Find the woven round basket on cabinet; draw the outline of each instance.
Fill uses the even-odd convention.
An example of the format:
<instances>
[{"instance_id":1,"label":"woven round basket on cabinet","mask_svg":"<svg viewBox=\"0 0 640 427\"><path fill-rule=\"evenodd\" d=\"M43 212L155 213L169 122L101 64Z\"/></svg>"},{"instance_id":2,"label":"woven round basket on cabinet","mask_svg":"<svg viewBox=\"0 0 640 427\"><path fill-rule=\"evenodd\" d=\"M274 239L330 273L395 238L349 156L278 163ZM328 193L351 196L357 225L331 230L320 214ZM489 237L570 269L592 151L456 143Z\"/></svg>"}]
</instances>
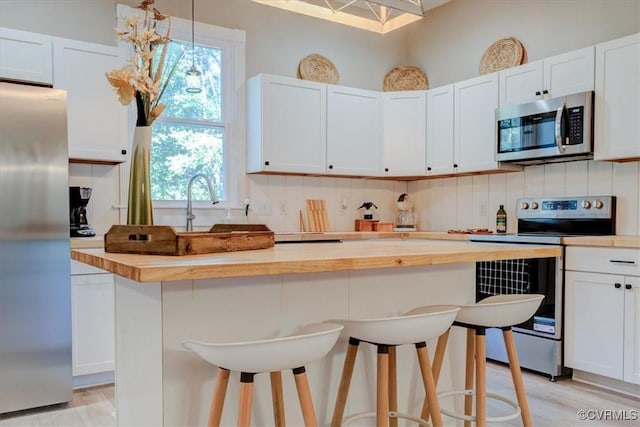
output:
<instances>
[{"instance_id":1,"label":"woven round basket on cabinet","mask_svg":"<svg viewBox=\"0 0 640 427\"><path fill-rule=\"evenodd\" d=\"M297 77L301 79L315 81L323 83L338 84L339 82L339 74L334 64L330 60L323 56L318 54L310 54L301 60L298 66L297 73Z\"/></svg>"},{"instance_id":2,"label":"woven round basket on cabinet","mask_svg":"<svg viewBox=\"0 0 640 427\"><path fill-rule=\"evenodd\" d=\"M480 61L479 72L482 75L512 67L522 64L524 56L524 47L518 40L512 37L506 37L494 42L484 53Z\"/></svg>"}]
</instances>

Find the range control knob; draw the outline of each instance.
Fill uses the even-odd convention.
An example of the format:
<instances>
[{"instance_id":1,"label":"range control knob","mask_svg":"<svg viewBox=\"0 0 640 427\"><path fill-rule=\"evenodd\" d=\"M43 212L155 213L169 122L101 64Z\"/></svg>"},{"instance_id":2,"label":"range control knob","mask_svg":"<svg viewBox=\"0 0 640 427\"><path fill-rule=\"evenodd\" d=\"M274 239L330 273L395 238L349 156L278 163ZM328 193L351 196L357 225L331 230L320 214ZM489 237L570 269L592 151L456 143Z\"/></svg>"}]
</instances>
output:
<instances>
[{"instance_id":1,"label":"range control knob","mask_svg":"<svg viewBox=\"0 0 640 427\"><path fill-rule=\"evenodd\" d=\"M529 203L525 201L524 201L522 202L521 203L521 209L526 210L529 208Z\"/></svg>"},{"instance_id":2,"label":"range control knob","mask_svg":"<svg viewBox=\"0 0 640 427\"><path fill-rule=\"evenodd\" d=\"M539 204L536 202L532 202L531 205L531 209L535 209L534 210L539 208Z\"/></svg>"},{"instance_id":3,"label":"range control knob","mask_svg":"<svg viewBox=\"0 0 640 427\"><path fill-rule=\"evenodd\" d=\"M602 201L598 200L596 200L593 202L593 206L597 209L602 209L604 205Z\"/></svg>"},{"instance_id":4,"label":"range control knob","mask_svg":"<svg viewBox=\"0 0 640 427\"><path fill-rule=\"evenodd\" d=\"M582 208L587 209L589 209L591 206L591 202L590 202L587 200L583 200L581 203Z\"/></svg>"}]
</instances>

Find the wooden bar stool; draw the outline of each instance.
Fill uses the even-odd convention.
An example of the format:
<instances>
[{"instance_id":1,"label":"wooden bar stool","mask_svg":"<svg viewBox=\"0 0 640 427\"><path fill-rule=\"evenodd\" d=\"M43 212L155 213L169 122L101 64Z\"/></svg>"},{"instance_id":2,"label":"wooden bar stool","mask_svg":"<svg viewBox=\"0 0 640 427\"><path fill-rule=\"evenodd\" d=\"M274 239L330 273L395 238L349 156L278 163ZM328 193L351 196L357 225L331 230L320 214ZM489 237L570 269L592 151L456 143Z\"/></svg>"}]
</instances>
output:
<instances>
[{"instance_id":1,"label":"wooden bar stool","mask_svg":"<svg viewBox=\"0 0 640 427\"><path fill-rule=\"evenodd\" d=\"M343 326L338 324L324 323L318 323L305 326L288 336L256 341L225 343L207 343L189 340L183 342L183 346L191 350L208 362L219 367L208 419L208 427L220 425L230 371L239 371L241 375L239 409L237 425L241 427L250 427L254 375L258 373L270 372L275 426L285 426L285 419L281 371L291 369L294 375L296 386L305 426L314 427L318 425L304 366L325 356L335 345Z\"/></svg>"},{"instance_id":2,"label":"wooden bar stool","mask_svg":"<svg viewBox=\"0 0 640 427\"><path fill-rule=\"evenodd\" d=\"M464 420L465 427L470 426L472 421L479 427L484 427L488 423L509 421L521 416L524 427L533 427L525 391L514 339L511 327L531 319L541 303L545 295L531 294L499 295L488 297L475 304L461 306L453 325L467 328L465 383L465 390L443 392L438 395L440 399L451 396L464 395L464 415L441 409L442 413L454 418ZM508 359L517 399L517 403L502 396L486 392L486 346L485 333L487 328L502 328ZM486 411L486 397L500 400L512 407L515 412L501 417L488 417ZM475 415L472 415L474 394L476 408ZM431 403L425 400L423 408L428 408ZM436 357L443 357L444 351ZM434 359L434 364L442 362ZM474 387L474 368L475 370L475 390Z\"/></svg>"},{"instance_id":3,"label":"wooden bar stool","mask_svg":"<svg viewBox=\"0 0 640 427\"><path fill-rule=\"evenodd\" d=\"M395 347L401 345L411 344L415 345L423 382L426 394L426 399L433 410L433 427L442 426L434 379L426 345L427 340L437 337L450 328L459 310L457 306L442 305L416 308L401 316L377 319L355 320L331 320L344 325L343 335L349 336L349 343L333 415L331 426L336 427L367 417L376 417L376 426L397 426L397 418L405 418L423 425L429 425L426 420L397 412L397 389ZM343 419L349 389L359 345L362 341L377 346L377 378L376 411L353 415Z\"/></svg>"}]
</instances>

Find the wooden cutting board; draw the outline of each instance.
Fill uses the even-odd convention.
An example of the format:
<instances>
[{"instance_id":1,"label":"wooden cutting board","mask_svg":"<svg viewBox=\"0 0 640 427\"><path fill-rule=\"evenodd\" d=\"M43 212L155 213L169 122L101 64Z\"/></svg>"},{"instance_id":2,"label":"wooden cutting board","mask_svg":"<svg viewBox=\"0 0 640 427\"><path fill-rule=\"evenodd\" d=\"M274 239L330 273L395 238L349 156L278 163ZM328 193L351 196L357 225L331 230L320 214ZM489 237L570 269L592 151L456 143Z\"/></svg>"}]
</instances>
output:
<instances>
[{"instance_id":1,"label":"wooden cutting board","mask_svg":"<svg viewBox=\"0 0 640 427\"><path fill-rule=\"evenodd\" d=\"M306 202L307 213L308 223L308 231L313 232L321 232L328 231L329 227L328 217L325 200L319 200L307 199Z\"/></svg>"}]
</instances>

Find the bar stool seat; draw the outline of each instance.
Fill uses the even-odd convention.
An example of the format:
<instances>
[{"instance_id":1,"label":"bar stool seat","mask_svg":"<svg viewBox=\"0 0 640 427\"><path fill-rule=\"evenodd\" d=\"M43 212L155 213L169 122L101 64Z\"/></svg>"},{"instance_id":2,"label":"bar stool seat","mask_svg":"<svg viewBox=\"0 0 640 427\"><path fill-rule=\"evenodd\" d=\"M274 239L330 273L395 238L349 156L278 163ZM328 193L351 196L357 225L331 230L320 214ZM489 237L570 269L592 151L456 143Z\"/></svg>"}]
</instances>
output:
<instances>
[{"instance_id":1,"label":"bar stool seat","mask_svg":"<svg viewBox=\"0 0 640 427\"><path fill-rule=\"evenodd\" d=\"M349 343L331 425L337 427L365 417L376 416L376 426L387 426L390 418L397 424L396 418L405 418L423 425L428 425L424 419L397 412L397 396L395 346L411 344L416 346L417 355L427 398L434 412L438 411L437 397L431 366L426 348L426 341L439 336L450 327L460 309L452 305L436 305L416 308L401 316L373 319L351 320L331 320L344 325L343 335L349 336ZM343 419L351 379L360 342L368 343L377 346L377 399L376 411L353 415ZM442 426L439 411L434 417L434 427Z\"/></svg>"},{"instance_id":2,"label":"bar stool seat","mask_svg":"<svg viewBox=\"0 0 640 427\"><path fill-rule=\"evenodd\" d=\"M240 400L238 420L238 426L250 426L251 405L254 374L270 372L275 422L276 426L284 425L284 410L281 371L291 369L293 372L304 420L306 426L317 426L317 421L304 366L325 356L334 346L343 328L341 324L327 323L308 324L287 336L261 340L226 343L212 343L190 340L183 341L183 346L191 350L209 363L219 366L209 415L208 426L220 426L221 417L230 371L239 371L241 375Z\"/></svg>"},{"instance_id":3,"label":"bar stool seat","mask_svg":"<svg viewBox=\"0 0 640 427\"><path fill-rule=\"evenodd\" d=\"M521 416L524 427L532 426L531 416L528 405L513 335L511 327L526 321L533 316L543 300L544 295L532 294L519 294L517 295L497 295L486 298L475 304L461 306L453 325L467 328L466 362L465 377L465 390L451 391L440 393L438 397L443 398L455 395L465 395L464 415L446 410L440 410L443 414L465 421L465 427L474 421L478 427L484 427L487 422L505 422ZM511 373L518 402L514 402L504 397L486 391L486 349L485 330L492 327L502 328ZM500 400L511 406L515 412L501 417L487 417L486 410L486 397ZM476 414L471 416L474 394L476 405ZM475 389L473 388L474 378L475 367ZM425 400L425 407L430 404Z\"/></svg>"}]
</instances>

